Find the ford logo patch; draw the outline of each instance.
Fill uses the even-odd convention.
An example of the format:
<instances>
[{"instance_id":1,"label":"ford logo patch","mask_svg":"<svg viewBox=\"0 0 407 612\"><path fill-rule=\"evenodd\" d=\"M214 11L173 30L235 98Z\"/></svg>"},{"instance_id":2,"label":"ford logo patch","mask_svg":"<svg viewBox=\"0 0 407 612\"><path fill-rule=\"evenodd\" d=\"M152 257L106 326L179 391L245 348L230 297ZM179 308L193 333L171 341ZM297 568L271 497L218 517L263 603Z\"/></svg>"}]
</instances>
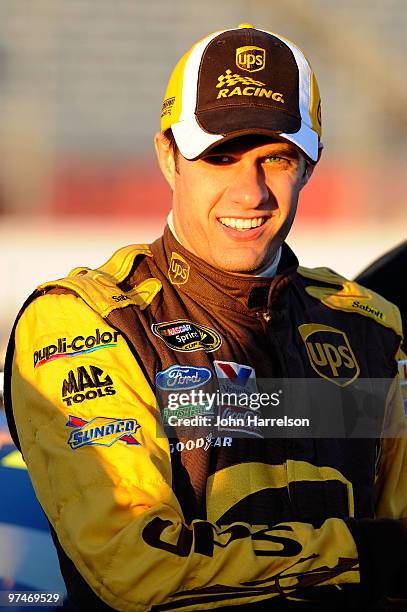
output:
<instances>
[{"instance_id":1,"label":"ford logo patch","mask_svg":"<svg viewBox=\"0 0 407 612\"><path fill-rule=\"evenodd\" d=\"M165 391L174 390L187 390L196 388L205 384L211 379L212 375L211 370L204 367L173 365L155 375L155 385L160 389Z\"/></svg>"}]
</instances>

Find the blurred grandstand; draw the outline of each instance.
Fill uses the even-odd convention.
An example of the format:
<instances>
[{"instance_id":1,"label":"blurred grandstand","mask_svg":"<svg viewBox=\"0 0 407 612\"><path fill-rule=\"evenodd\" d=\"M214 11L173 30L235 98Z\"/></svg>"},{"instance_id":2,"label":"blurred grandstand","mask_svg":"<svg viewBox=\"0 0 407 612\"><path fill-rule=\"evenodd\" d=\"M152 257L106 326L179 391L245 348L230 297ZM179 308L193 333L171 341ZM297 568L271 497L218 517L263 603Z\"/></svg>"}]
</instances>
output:
<instances>
[{"instance_id":1,"label":"blurred grandstand","mask_svg":"<svg viewBox=\"0 0 407 612\"><path fill-rule=\"evenodd\" d=\"M186 0L148 2L144 0L99 1L96 8L93 0L39 0L33 4L3 0L1 7L0 34L0 217L1 271L4 289L0 314L0 365L3 358L8 329L23 299L41 280L64 275L73 265L97 265L124 243L150 240L159 234L170 206L170 195L153 159L152 135L157 128L166 80L176 60L193 42L209 32L246 21L283 34L299 43L308 53L319 80L323 101L324 155L312 182L307 187L290 241L306 265L328 265L345 274L354 275L379 254L405 238L407 207L403 183L407 168L406 130L407 120L407 82L405 78L407 3L402 0L343 0L339 3L325 0L207 0L204 5Z\"/></svg>"},{"instance_id":2,"label":"blurred grandstand","mask_svg":"<svg viewBox=\"0 0 407 612\"><path fill-rule=\"evenodd\" d=\"M158 127L161 103L167 77L178 58L192 43L209 32L246 22L283 34L306 50L318 77L322 98L324 155L304 195L290 241L304 265L326 265L352 277L383 252L405 239L407 212L404 178L407 170L406 125L407 113L406 49L407 3L403 0L222 0L206 0L205 4L189 1L103 0L38 0L34 3L2 0L0 26L0 270L3 286L0 313L0 371L12 322L23 300L40 281L65 275L75 265L97 266L122 244L152 240L159 234L170 206L170 194L156 168L151 137Z\"/></svg>"}]
</instances>

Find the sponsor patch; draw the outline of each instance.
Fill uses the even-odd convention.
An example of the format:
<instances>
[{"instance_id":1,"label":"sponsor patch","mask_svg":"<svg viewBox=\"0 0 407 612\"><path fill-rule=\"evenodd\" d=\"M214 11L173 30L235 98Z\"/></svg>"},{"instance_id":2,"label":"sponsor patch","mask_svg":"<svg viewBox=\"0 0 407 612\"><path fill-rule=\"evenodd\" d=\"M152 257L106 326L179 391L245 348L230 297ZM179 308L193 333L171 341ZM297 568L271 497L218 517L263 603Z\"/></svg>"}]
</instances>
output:
<instances>
[{"instance_id":1,"label":"sponsor patch","mask_svg":"<svg viewBox=\"0 0 407 612\"><path fill-rule=\"evenodd\" d=\"M170 115L172 111L172 108L175 102L175 97L171 97L166 99L165 99L162 106L161 117L161 118L167 115Z\"/></svg>"},{"instance_id":2,"label":"sponsor patch","mask_svg":"<svg viewBox=\"0 0 407 612\"><path fill-rule=\"evenodd\" d=\"M219 431L229 431L245 433L262 438L264 437L259 426L256 425L255 414L250 408L244 408L237 406L225 406L219 413L217 425Z\"/></svg>"},{"instance_id":3,"label":"sponsor patch","mask_svg":"<svg viewBox=\"0 0 407 612\"><path fill-rule=\"evenodd\" d=\"M232 73L232 70L227 69L224 74L219 76L216 88L219 89L216 99L233 97L234 95L243 96L265 98L284 104L284 98L282 92L277 92L267 88L266 83L254 79L248 76L243 76L236 73Z\"/></svg>"},{"instance_id":4,"label":"sponsor patch","mask_svg":"<svg viewBox=\"0 0 407 612\"><path fill-rule=\"evenodd\" d=\"M66 426L74 428L70 434L68 439L68 443L73 450L88 445L111 446L119 440L129 445L141 446L134 436L134 435L140 427L136 419L123 419L104 417L96 417L90 421L87 421L74 415L70 415Z\"/></svg>"},{"instance_id":5,"label":"sponsor patch","mask_svg":"<svg viewBox=\"0 0 407 612\"><path fill-rule=\"evenodd\" d=\"M157 373L154 380L156 386L163 391L188 390L202 386L210 380L212 376L211 370L205 367L184 366L178 365L173 365L164 370Z\"/></svg>"},{"instance_id":6,"label":"sponsor patch","mask_svg":"<svg viewBox=\"0 0 407 612\"><path fill-rule=\"evenodd\" d=\"M206 326L189 321L185 319L180 319L172 321L152 324L151 328L154 334L163 340L166 345L171 349L183 352L192 352L200 350L207 352L212 352L218 349L222 345L222 340L219 334L214 330Z\"/></svg>"},{"instance_id":7,"label":"sponsor patch","mask_svg":"<svg viewBox=\"0 0 407 612\"><path fill-rule=\"evenodd\" d=\"M401 382L401 386L407 386L407 359L403 359L398 361L398 368L400 380Z\"/></svg>"},{"instance_id":8,"label":"sponsor patch","mask_svg":"<svg viewBox=\"0 0 407 612\"><path fill-rule=\"evenodd\" d=\"M232 69L227 69L224 74L220 75L218 78L217 88L232 87L239 84L250 86L254 86L265 87L266 83L262 81L256 80L251 77L245 76L240 75L236 73L232 73Z\"/></svg>"},{"instance_id":9,"label":"sponsor patch","mask_svg":"<svg viewBox=\"0 0 407 612\"><path fill-rule=\"evenodd\" d=\"M255 371L254 367L233 362L215 360L214 363L215 370L219 383L219 389L225 393L231 393L244 394L256 392L257 390Z\"/></svg>"},{"instance_id":10,"label":"sponsor patch","mask_svg":"<svg viewBox=\"0 0 407 612\"><path fill-rule=\"evenodd\" d=\"M355 299L352 303L352 307L357 309L362 310L374 316L382 321L384 321L386 317L385 316L383 312L378 309L372 307L365 303L362 303Z\"/></svg>"},{"instance_id":11,"label":"sponsor patch","mask_svg":"<svg viewBox=\"0 0 407 612\"><path fill-rule=\"evenodd\" d=\"M407 419L407 359L403 359L398 361L398 368L400 381L401 389L403 395L404 411Z\"/></svg>"},{"instance_id":12,"label":"sponsor patch","mask_svg":"<svg viewBox=\"0 0 407 612\"><path fill-rule=\"evenodd\" d=\"M34 351L33 356L34 368L39 367L54 360L61 358L71 358L90 353L100 349L113 348L117 346L117 340L120 333L116 331L101 331L97 328L94 334L87 336L79 335L68 341L66 337L59 338L49 345Z\"/></svg>"},{"instance_id":13,"label":"sponsor patch","mask_svg":"<svg viewBox=\"0 0 407 612\"><path fill-rule=\"evenodd\" d=\"M206 437L202 437L194 439L190 439L186 441L181 441L170 443L170 452L173 453L187 451L191 451L202 447L204 451L208 450L212 447L230 447L233 441L231 437L225 437L215 436L210 432Z\"/></svg>"},{"instance_id":14,"label":"sponsor patch","mask_svg":"<svg viewBox=\"0 0 407 612\"><path fill-rule=\"evenodd\" d=\"M212 417L214 413L214 409L207 402L202 404L190 404L173 409L168 407L163 408L162 413L163 421L164 425L169 425L168 421L169 417L175 417L178 419L188 419L196 417L204 416L208 416Z\"/></svg>"},{"instance_id":15,"label":"sponsor patch","mask_svg":"<svg viewBox=\"0 0 407 612\"><path fill-rule=\"evenodd\" d=\"M255 46L244 46L236 49L236 66L242 70L250 72L255 72L264 69L265 67L266 52L265 49Z\"/></svg>"},{"instance_id":16,"label":"sponsor patch","mask_svg":"<svg viewBox=\"0 0 407 612\"><path fill-rule=\"evenodd\" d=\"M129 296L128 296L124 294L120 294L118 295L113 295L112 298L116 303L124 301L130 300Z\"/></svg>"},{"instance_id":17,"label":"sponsor patch","mask_svg":"<svg viewBox=\"0 0 407 612\"><path fill-rule=\"evenodd\" d=\"M174 285L181 285L186 283L189 278L190 266L186 260L179 254L175 252L172 252L170 264L169 263L168 275L170 282Z\"/></svg>"},{"instance_id":18,"label":"sponsor patch","mask_svg":"<svg viewBox=\"0 0 407 612\"><path fill-rule=\"evenodd\" d=\"M339 386L343 387L352 383L360 374L360 369L345 332L329 326L311 323L299 326L299 331L306 348L307 354L311 365L318 375L330 381Z\"/></svg>"},{"instance_id":19,"label":"sponsor patch","mask_svg":"<svg viewBox=\"0 0 407 612\"><path fill-rule=\"evenodd\" d=\"M116 392L114 388L112 378L97 366L92 365L88 366L80 366L74 370L70 370L63 381L62 388L62 399L69 407L74 403L80 403L86 400L91 400L111 395L115 395Z\"/></svg>"}]
</instances>

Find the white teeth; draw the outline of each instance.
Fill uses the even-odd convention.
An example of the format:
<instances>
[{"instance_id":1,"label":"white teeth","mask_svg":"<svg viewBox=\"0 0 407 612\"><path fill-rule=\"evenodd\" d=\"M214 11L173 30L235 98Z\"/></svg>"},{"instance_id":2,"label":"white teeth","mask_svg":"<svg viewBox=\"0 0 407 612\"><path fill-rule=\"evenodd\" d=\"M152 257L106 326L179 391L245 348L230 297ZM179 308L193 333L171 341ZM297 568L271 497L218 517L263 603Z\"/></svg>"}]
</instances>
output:
<instances>
[{"instance_id":1,"label":"white teeth","mask_svg":"<svg viewBox=\"0 0 407 612\"><path fill-rule=\"evenodd\" d=\"M233 218L223 217L218 220L224 225L236 229L240 231L244 231L248 229L259 227L261 225L265 222L266 218L262 217L249 219L237 218Z\"/></svg>"}]
</instances>

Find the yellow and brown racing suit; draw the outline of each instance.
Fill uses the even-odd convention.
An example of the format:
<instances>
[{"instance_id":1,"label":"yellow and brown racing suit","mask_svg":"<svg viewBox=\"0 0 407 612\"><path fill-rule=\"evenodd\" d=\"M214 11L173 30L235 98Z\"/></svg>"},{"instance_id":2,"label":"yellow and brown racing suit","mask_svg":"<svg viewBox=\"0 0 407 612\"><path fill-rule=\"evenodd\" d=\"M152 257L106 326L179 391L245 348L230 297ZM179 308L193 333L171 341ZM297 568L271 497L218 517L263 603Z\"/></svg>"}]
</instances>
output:
<instances>
[{"instance_id":1,"label":"yellow and brown racing suit","mask_svg":"<svg viewBox=\"0 0 407 612\"><path fill-rule=\"evenodd\" d=\"M77 609L160 610L205 610L244 606L267 610L333 610L337 608L379 610L383 596L396 594L407 550L400 518L407 515L405 422L397 377L396 357L401 337L399 312L392 304L327 269L302 269L286 244L275 279L225 273L215 269L183 249L168 229L154 244L124 247L99 269L76 268L67 278L41 285L23 307L11 337L6 364L6 406L10 428L28 466L36 493L50 523L68 592ZM199 427L188 431L182 426L167 430L168 407L157 403L156 388L178 390L204 387L208 380L222 382L229 390L257 379L312 379L339 389L342 378L347 389L363 378L388 380L382 414L397 423L397 436L381 438L264 436L258 429L237 437L224 431L218 435ZM197 406L192 403L170 414L198 416Z\"/></svg>"}]
</instances>

